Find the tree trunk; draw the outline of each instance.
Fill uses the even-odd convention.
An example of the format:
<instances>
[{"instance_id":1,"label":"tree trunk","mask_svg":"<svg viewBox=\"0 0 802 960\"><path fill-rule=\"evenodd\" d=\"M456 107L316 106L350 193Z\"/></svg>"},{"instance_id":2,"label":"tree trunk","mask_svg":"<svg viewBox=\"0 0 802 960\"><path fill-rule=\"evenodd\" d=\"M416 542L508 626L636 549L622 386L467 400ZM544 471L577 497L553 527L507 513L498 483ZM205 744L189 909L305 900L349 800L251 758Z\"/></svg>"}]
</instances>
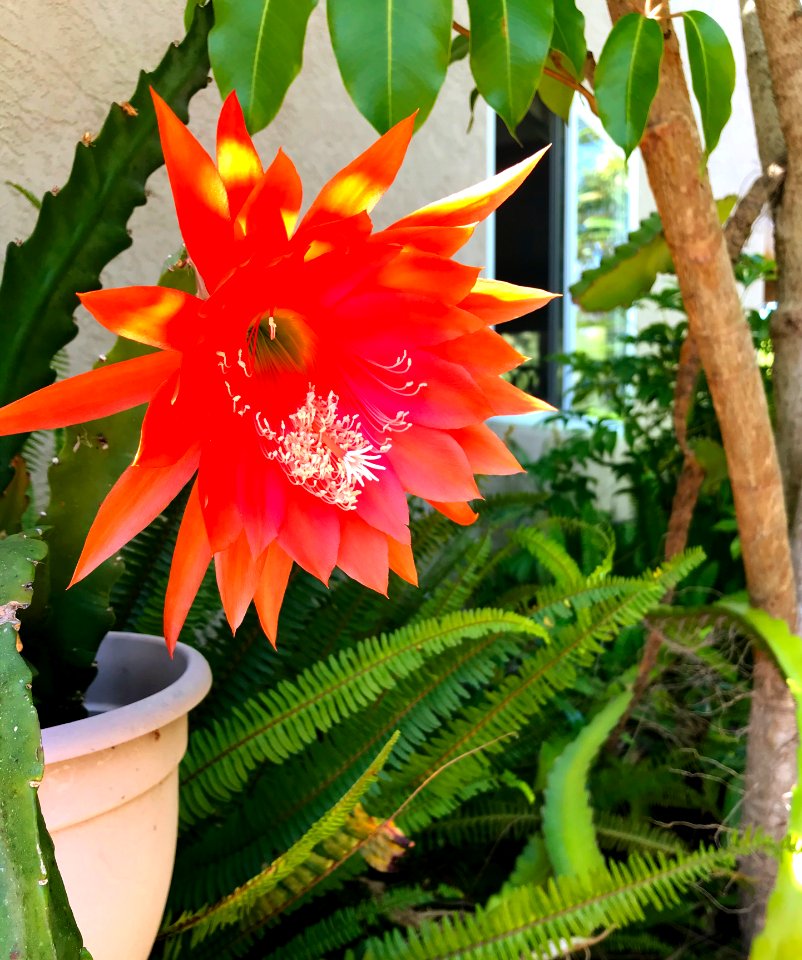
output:
<instances>
[{"instance_id":1,"label":"tree trunk","mask_svg":"<svg viewBox=\"0 0 802 960\"><path fill-rule=\"evenodd\" d=\"M641 146L648 177L674 261L691 331L697 342L721 430L734 497L747 584L752 603L795 626L796 602L782 481L764 390L714 203L672 22L667 19L666 42L659 88ZM784 834L787 817L786 796L795 781L793 702L778 668L769 657L756 650L744 807L744 819L778 835ZM761 927L776 865L766 860L748 865L757 879L748 933ZM628 0L607 0L613 21L632 11Z\"/></svg>"},{"instance_id":2,"label":"tree trunk","mask_svg":"<svg viewBox=\"0 0 802 960\"><path fill-rule=\"evenodd\" d=\"M749 53L750 87L754 84L756 123L762 163L765 170L784 160L785 172L783 188L774 204L775 248L778 270L778 306L773 318L771 330L775 356L773 368L777 442L791 532L791 547L796 584L797 610L802 596L802 182L802 11L797 0L757 0L755 5L759 24L753 22L748 10L742 20ZM796 731L792 706L786 705L788 713L783 730L778 719L773 731L783 762L788 751L796 747ZM764 772L773 761L770 755L756 762L756 772ZM766 102L772 91L775 110L768 109ZM766 91L767 73L771 87Z\"/></svg>"},{"instance_id":3,"label":"tree trunk","mask_svg":"<svg viewBox=\"0 0 802 960\"><path fill-rule=\"evenodd\" d=\"M777 444L785 485L787 506L793 532L798 533L802 482L802 85L802 11L797 0L758 0L756 5L776 107L780 133L767 129L766 118L762 117L758 132L771 136L772 144L781 138L785 148L785 178L783 190L774 208L776 254L778 267L778 306L772 322L772 336L775 351L774 378ZM802 594L802 537L792 536L792 551L794 555L798 599ZM775 153L779 146L772 145Z\"/></svg>"}]
</instances>

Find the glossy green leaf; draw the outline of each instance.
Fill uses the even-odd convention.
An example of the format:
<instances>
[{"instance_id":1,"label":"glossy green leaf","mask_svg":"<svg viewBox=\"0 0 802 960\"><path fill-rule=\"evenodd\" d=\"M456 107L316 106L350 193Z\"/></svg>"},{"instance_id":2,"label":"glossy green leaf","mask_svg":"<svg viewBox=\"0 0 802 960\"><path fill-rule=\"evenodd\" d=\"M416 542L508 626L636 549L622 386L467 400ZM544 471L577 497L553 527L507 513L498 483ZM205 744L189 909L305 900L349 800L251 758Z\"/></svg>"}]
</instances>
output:
<instances>
[{"instance_id":1,"label":"glossy green leaf","mask_svg":"<svg viewBox=\"0 0 802 960\"><path fill-rule=\"evenodd\" d=\"M198 9L191 31L179 47L171 44L161 63L152 73L142 74L130 102L135 114L114 103L98 137L90 145L78 144L70 178L57 194L46 192L33 234L21 245L9 244L0 289L0 404L8 403L53 381L51 359L77 332L72 315L78 305L76 291L94 290L99 286L99 275L108 262L132 243L126 225L135 208L145 202L145 183L150 174L164 162L148 86L153 86L180 116L186 120L189 97L207 84L208 64L206 53L207 34L212 20L211 8ZM26 435L0 437L0 488L5 488L10 478L9 461L22 447Z\"/></svg>"},{"instance_id":2,"label":"glossy green leaf","mask_svg":"<svg viewBox=\"0 0 802 960\"><path fill-rule=\"evenodd\" d=\"M65 890L55 862L53 846L41 815L37 791L44 769L39 722L30 696L31 672L17 649L17 610L30 602L35 565L45 557L46 547L40 540L19 534L0 541L0 784L0 870L2 897L0 913L0 953L3 957L36 960L85 960L88 956L69 906Z\"/></svg>"},{"instance_id":3,"label":"glossy green leaf","mask_svg":"<svg viewBox=\"0 0 802 960\"><path fill-rule=\"evenodd\" d=\"M627 308L650 291L660 273L674 273L673 261L663 233L661 220L656 212L642 221L637 229L629 235L627 241L617 247L610 256L604 258L598 267L585 271L577 282L570 287L573 300L586 312L602 312L621 307ZM716 201L720 223L725 222L735 205L738 197L731 195Z\"/></svg>"},{"instance_id":4,"label":"glossy green leaf","mask_svg":"<svg viewBox=\"0 0 802 960\"><path fill-rule=\"evenodd\" d=\"M550 75L546 71L552 71L556 73L566 72L574 80L578 80L572 63L559 51L551 50L537 92L544 105L553 113L567 122L575 92L572 87Z\"/></svg>"},{"instance_id":5,"label":"glossy green leaf","mask_svg":"<svg viewBox=\"0 0 802 960\"><path fill-rule=\"evenodd\" d=\"M708 15L700 11L688 11L683 14L685 26L693 90L700 109L706 152L708 157L718 144L721 133L731 114L733 93L735 86L735 61L727 36L718 23Z\"/></svg>"},{"instance_id":6,"label":"glossy green leaf","mask_svg":"<svg viewBox=\"0 0 802 960\"><path fill-rule=\"evenodd\" d=\"M584 31L585 19L573 0L556 0L554 7L554 26L546 69L558 74L567 74L571 80L578 82L582 81L587 53ZM570 85L544 72L538 90L538 95L548 109L567 122L575 91Z\"/></svg>"},{"instance_id":7,"label":"glossy green leaf","mask_svg":"<svg viewBox=\"0 0 802 960\"><path fill-rule=\"evenodd\" d=\"M662 30L658 21L633 13L624 16L616 23L609 35L600 55L595 76L595 89L599 115L608 134L629 156L639 143L644 132L650 108L658 87L660 68L664 47Z\"/></svg>"},{"instance_id":8,"label":"glossy green leaf","mask_svg":"<svg viewBox=\"0 0 802 960\"><path fill-rule=\"evenodd\" d=\"M400 120L418 110L416 125L420 126L429 114L446 75L451 48L452 0L328 0L327 9L332 45L345 86L355 105L378 132L383 133Z\"/></svg>"},{"instance_id":9,"label":"glossy green leaf","mask_svg":"<svg viewBox=\"0 0 802 960\"><path fill-rule=\"evenodd\" d=\"M541 0L537 4L527 0L468 0L470 12L470 48L471 68L479 92L504 121L509 130L513 133L527 111L540 82L549 50L554 24L553 0Z\"/></svg>"},{"instance_id":10,"label":"glossy green leaf","mask_svg":"<svg viewBox=\"0 0 802 960\"><path fill-rule=\"evenodd\" d=\"M799 881L802 850L802 747L798 751L798 766L797 783L792 792L788 831L780 862L776 884L768 902L765 927L755 938L749 956L751 960L797 960L802 954L802 886ZM755 633L771 651L779 663L796 704L797 729L802 731L802 638L791 633L786 622L772 617L764 611L750 606L747 600L733 597L720 602L716 607L725 609L744 622L750 632Z\"/></svg>"},{"instance_id":11,"label":"glossy green leaf","mask_svg":"<svg viewBox=\"0 0 802 960\"><path fill-rule=\"evenodd\" d=\"M551 44L552 49L564 53L573 69L575 78L582 78L587 54L587 48L585 38L585 17L576 5L575 0L555 0L554 7L554 26Z\"/></svg>"},{"instance_id":12,"label":"glossy green leaf","mask_svg":"<svg viewBox=\"0 0 802 960\"><path fill-rule=\"evenodd\" d=\"M215 0L215 24L209 35L209 52L214 77L223 98L236 89L249 131L253 133L266 127L277 113L291 84L301 69L304 42L308 19L318 0Z\"/></svg>"},{"instance_id":13,"label":"glossy green leaf","mask_svg":"<svg viewBox=\"0 0 802 960\"><path fill-rule=\"evenodd\" d=\"M466 58L469 53L469 38L463 35L458 35L452 41L449 59L449 63L452 64Z\"/></svg>"}]
</instances>

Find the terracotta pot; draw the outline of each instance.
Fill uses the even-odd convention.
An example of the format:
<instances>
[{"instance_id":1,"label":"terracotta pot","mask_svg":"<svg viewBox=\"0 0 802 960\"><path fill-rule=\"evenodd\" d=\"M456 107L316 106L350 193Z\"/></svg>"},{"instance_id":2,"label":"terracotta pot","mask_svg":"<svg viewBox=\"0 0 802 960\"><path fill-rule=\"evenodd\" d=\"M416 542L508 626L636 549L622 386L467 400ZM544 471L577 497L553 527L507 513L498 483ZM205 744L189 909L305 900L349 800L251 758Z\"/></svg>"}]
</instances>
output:
<instances>
[{"instance_id":1,"label":"terracotta pot","mask_svg":"<svg viewBox=\"0 0 802 960\"><path fill-rule=\"evenodd\" d=\"M98 675L85 695L89 718L42 730L46 772L39 792L44 817L54 841L56 857L76 919L93 960L146 960L154 941L167 896L176 848L178 808L178 766L187 746L187 712L209 692L212 673L200 653L180 643L171 661L162 638L115 632L105 637L98 654Z\"/></svg>"}]
</instances>

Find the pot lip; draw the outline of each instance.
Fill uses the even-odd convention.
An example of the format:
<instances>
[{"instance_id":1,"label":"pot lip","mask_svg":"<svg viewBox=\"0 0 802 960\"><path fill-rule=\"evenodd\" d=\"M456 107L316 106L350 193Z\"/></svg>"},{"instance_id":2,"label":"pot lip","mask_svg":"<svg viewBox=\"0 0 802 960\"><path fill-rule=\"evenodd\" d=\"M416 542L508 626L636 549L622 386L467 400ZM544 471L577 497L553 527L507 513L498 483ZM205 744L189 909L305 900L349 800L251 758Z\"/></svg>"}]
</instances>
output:
<instances>
[{"instance_id":1,"label":"pot lip","mask_svg":"<svg viewBox=\"0 0 802 960\"><path fill-rule=\"evenodd\" d=\"M50 765L115 747L155 731L184 716L205 697L211 687L212 677L208 663L200 652L183 643L177 643L173 661L184 666L181 674L163 689L138 700L95 715L42 730L42 743L46 764ZM103 643L109 642L164 647L164 638L151 635L122 632L111 632Z\"/></svg>"}]
</instances>

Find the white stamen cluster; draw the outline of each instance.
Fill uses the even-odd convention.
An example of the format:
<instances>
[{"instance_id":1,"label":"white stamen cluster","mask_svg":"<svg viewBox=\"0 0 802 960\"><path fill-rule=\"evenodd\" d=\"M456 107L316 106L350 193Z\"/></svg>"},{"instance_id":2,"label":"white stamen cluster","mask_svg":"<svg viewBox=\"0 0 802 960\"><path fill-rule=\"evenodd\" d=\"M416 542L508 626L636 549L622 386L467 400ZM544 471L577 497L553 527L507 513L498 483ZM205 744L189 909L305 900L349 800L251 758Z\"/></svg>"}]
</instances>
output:
<instances>
[{"instance_id":1,"label":"white stamen cluster","mask_svg":"<svg viewBox=\"0 0 802 960\"><path fill-rule=\"evenodd\" d=\"M256 415L256 427L261 436L277 445L266 455L279 463L290 481L323 500L344 510L356 509L359 494L366 481L378 481L377 472L386 468L377 461L392 448L389 440L377 446L367 439L358 416L338 416L339 397L331 391L326 398L319 397L311 384L304 405L289 417L290 425L282 421L280 431L273 431L261 413Z\"/></svg>"}]
</instances>

